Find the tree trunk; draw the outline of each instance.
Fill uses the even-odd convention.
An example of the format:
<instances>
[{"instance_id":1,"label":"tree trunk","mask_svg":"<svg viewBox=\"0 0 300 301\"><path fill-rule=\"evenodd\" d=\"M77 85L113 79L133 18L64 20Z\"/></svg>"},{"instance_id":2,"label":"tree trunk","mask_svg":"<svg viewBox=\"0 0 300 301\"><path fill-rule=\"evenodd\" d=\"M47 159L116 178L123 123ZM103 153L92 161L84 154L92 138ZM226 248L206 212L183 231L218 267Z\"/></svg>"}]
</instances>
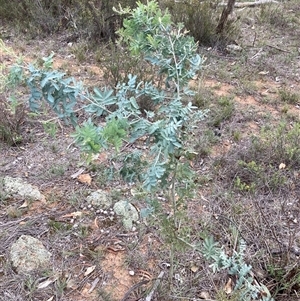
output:
<instances>
[{"instance_id":1,"label":"tree trunk","mask_svg":"<svg viewBox=\"0 0 300 301\"><path fill-rule=\"evenodd\" d=\"M232 13L236 0L228 0L227 6L223 9L221 17L217 26L216 31L217 34L221 34L223 32L225 25L225 24L227 20L229 15Z\"/></svg>"}]
</instances>

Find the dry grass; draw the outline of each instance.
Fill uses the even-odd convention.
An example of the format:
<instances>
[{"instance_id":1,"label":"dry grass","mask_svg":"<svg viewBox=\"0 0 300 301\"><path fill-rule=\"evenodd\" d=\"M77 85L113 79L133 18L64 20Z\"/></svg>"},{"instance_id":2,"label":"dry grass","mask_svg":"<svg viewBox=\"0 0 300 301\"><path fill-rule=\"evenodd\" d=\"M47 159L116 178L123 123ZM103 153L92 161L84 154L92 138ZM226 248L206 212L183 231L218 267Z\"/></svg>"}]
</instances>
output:
<instances>
[{"instance_id":1,"label":"dry grass","mask_svg":"<svg viewBox=\"0 0 300 301\"><path fill-rule=\"evenodd\" d=\"M271 17L277 7L271 6L251 8L236 12L240 17L242 35L236 39L243 48L241 53L220 53L218 49L200 48L200 52L207 57L195 104L201 108L210 109L209 117L200 123L193 139L199 154L191 163L197 175L195 182L195 196L190 198L185 208L180 231L185 233L185 240L192 245L201 244L206 235L212 235L229 255L235 249L237 236L247 243L246 262L252 266L252 270L257 280L266 286L277 300L297 300L300 287L299 178L299 143L300 139L298 97L294 91L300 80L295 61L299 56L295 41L300 32L300 25L297 16L299 4L295 1L279 4L282 18L278 21ZM148 294L160 272L166 272L152 300L185 300L199 299L205 295L214 301L240 300L238 295L225 295L224 290L229 278L225 270L214 275L200 252L176 241L169 243L157 216L140 223L134 232L124 233L120 220L107 222L104 216L87 207L85 199L89 192L101 187L116 201L125 198L133 202L137 208L142 209L145 199L132 195L132 186L125 183L108 168L107 162L99 162L85 168L93 177L92 186L87 186L69 177L84 163L70 136L72 129L57 123L55 138L46 133L39 119L52 118L46 110L45 115L35 116L24 114L24 109L12 117L7 113L6 103L2 101L0 112L0 124L9 130L8 136L1 136L0 147L0 175L18 176L37 186L46 196L47 204L32 203L26 208L20 208L24 200L8 198L0 192L0 289L3 293L0 300L48 300L54 296L54 300L69 301L78 300L113 300L120 301L133 285L148 280L132 290L129 300L137 299ZM28 234L40 239L53 255L52 268L25 276L18 275L12 268L8 255L11 244L22 234ZM52 40L31 41L30 45L11 39L11 45L21 45L22 49L34 57L39 53L56 52L60 66L68 66L68 72L90 85L101 85L103 74L90 62L76 62L70 57L71 51L66 44L61 44L61 37L55 35ZM171 215L170 205L162 195L161 212L166 222ZM56 273L59 279L43 290L38 290L37 285ZM62 216L78 211L84 212L83 217L75 221ZM96 265L95 271L88 276L84 276L85 268ZM122 251L115 252L110 248L116 244L123 247ZM15 143L15 132L23 137L19 144ZM112 80L119 74L106 70ZM87 293L96 279L98 283L91 293ZM173 272L170 271L171 256L173 256ZM173 254L169 252L176 243L177 248ZM136 271L135 276L129 276L128 271Z\"/></svg>"}]
</instances>

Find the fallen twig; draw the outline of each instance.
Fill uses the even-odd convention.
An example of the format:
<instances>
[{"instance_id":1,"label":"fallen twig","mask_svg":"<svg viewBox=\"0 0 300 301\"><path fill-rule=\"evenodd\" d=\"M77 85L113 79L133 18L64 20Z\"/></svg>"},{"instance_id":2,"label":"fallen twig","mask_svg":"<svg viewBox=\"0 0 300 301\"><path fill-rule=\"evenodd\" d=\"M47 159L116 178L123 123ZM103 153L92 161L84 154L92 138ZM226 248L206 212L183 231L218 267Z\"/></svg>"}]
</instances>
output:
<instances>
[{"instance_id":1,"label":"fallen twig","mask_svg":"<svg viewBox=\"0 0 300 301\"><path fill-rule=\"evenodd\" d=\"M122 300L120 301L126 301L128 297L129 297L132 292L141 286L148 284L151 280L143 280L139 282L131 287L124 296Z\"/></svg>"},{"instance_id":2,"label":"fallen twig","mask_svg":"<svg viewBox=\"0 0 300 301\"><path fill-rule=\"evenodd\" d=\"M292 52L284 49L279 48L279 47L268 44L265 45L271 48L273 48L280 51L290 53Z\"/></svg>"},{"instance_id":3,"label":"fallen twig","mask_svg":"<svg viewBox=\"0 0 300 301\"><path fill-rule=\"evenodd\" d=\"M99 278L98 276L92 283L92 284L88 292L89 293L91 293L95 288L100 279Z\"/></svg>"},{"instance_id":4,"label":"fallen twig","mask_svg":"<svg viewBox=\"0 0 300 301\"><path fill-rule=\"evenodd\" d=\"M257 0L259 1L251 2L238 2L234 4L234 7L237 8L251 7L255 7L263 4L270 3L278 3L278 1L272 0ZM220 6L227 6L227 3L221 3L217 5Z\"/></svg>"},{"instance_id":5,"label":"fallen twig","mask_svg":"<svg viewBox=\"0 0 300 301\"><path fill-rule=\"evenodd\" d=\"M164 271L161 271L161 272L157 278L153 286L153 287L150 292L145 299L145 301L151 301L152 297L160 282L162 277L164 276Z\"/></svg>"},{"instance_id":6,"label":"fallen twig","mask_svg":"<svg viewBox=\"0 0 300 301\"><path fill-rule=\"evenodd\" d=\"M262 53L263 49L264 48L260 48L258 52L249 59L250 60L254 59Z\"/></svg>"}]
</instances>

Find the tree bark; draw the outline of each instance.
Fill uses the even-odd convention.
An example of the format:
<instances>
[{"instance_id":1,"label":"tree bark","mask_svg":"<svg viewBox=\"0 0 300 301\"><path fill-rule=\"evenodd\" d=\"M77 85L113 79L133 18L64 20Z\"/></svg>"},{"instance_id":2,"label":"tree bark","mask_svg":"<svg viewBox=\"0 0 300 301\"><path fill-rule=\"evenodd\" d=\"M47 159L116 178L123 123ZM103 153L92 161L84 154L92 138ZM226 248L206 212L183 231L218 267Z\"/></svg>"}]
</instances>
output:
<instances>
[{"instance_id":1,"label":"tree bark","mask_svg":"<svg viewBox=\"0 0 300 301\"><path fill-rule=\"evenodd\" d=\"M221 17L217 26L216 31L217 34L221 34L223 31L227 20L229 15L232 13L236 0L228 0L227 6L223 9L221 16Z\"/></svg>"}]
</instances>

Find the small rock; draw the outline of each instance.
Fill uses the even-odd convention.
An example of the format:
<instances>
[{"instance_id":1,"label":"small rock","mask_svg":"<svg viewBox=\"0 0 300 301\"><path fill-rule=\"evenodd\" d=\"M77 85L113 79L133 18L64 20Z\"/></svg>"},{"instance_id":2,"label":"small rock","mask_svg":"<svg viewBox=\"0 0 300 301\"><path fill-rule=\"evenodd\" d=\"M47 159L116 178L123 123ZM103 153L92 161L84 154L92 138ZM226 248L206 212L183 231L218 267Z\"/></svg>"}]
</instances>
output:
<instances>
[{"instance_id":1,"label":"small rock","mask_svg":"<svg viewBox=\"0 0 300 301\"><path fill-rule=\"evenodd\" d=\"M45 201L45 198L36 187L32 186L32 185L25 182L20 178L14 178L7 176L3 178L4 188L4 192L9 195L14 196L19 196L25 199L29 199L35 201L39 200L41 201Z\"/></svg>"},{"instance_id":2,"label":"small rock","mask_svg":"<svg viewBox=\"0 0 300 301\"><path fill-rule=\"evenodd\" d=\"M234 54L235 53L240 52L242 51L242 47L238 45L232 44L228 45L226 47L227 52Z\"/></svg>"},{"instance_id":3,"label":"small rock","mask_svg":"<svg viewBox=\"0 0 300 301\"><path fill-rule=\"evenodd\" d=\"M108 197L106 192L100 189L98 190L93 192L87 197L86 201L90 204L98 208L107 209L112 205L112 202L110 198Z\"/></svg>"},{"instance_id":4,"label":"small rock","mask_svg":"<svg viewBox=\"0 0 300 301\"><path fill-rule=\"evenodd\" d=\"M49 266L51 254L50 252L46 250L41 241L31 236L27 235L22 235L11 247L10 253L10 257L14 268L16 269L18 273L28 273L32 271L36 270L40 268L45 268Z\"/></svg>"},{"instance_id":5,"label":"small rock","mask_svg":"<svg viewBox=\"0 0 300 301\"><path fill-rule=\"evenodd\" d=\"M133 222L134 222L138 221L139 217L138 211L136 209L132 204L126 201L120 201L116 203L113 208L116 214L122 216L122 220L124 228L128 231L132 231L131 230L133 226Z\"/></svg>"},{"instance_id":6,"label":"small rock","mask_svg":"<svg viewBox=\"0 0 300 301\"><path fill-rule=\"evenodd\" d=\"M128 272L130 276L134 276L135 274L136 273L132 270L131 270Z\"/></svg>"}]
</instances>

